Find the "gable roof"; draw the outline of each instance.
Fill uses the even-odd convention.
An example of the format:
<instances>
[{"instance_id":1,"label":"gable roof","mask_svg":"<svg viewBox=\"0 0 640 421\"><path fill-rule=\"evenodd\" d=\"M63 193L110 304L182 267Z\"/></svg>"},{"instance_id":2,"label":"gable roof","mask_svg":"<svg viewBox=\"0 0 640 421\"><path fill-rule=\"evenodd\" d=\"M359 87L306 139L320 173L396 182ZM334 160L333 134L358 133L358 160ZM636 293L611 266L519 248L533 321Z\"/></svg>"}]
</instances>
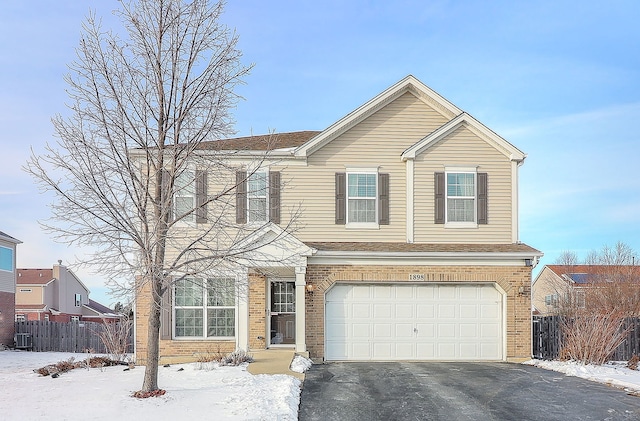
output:
<instances>
[{"instance_id":1,"label":"gable roof","mask_svg":"<svg viewBox=\"0 0 640 421\"><path fill-rule=\"evenodd\" d=\"M557 276L568 282L578 285L583 285L595 282L604 278L622 279L635 278L640 278L640 266L632 265L544 265Z\"/></svg>"},{"instance_id":2,"label":"gable roof","mask_svg":"<svg viewBox=\"0 0 640 421\"><path fill-rule=\"evenodd\" d=\"M23 242L1 231L0 232L0 240L2 240L16 244L20 244Z\"/></svg>"},{"instance_id":3,"label":"gable roof","mask_svg":"<svg viewBox=\"0 0 640 421\"><path fill-rule=\"evenodd\" d=\"M17 283L19 285L45 285L53 280L53 269L18 269L17 272L18 272Z\"/></svg>"},{"instance_id":4,"label":"gable roof","mask_svg":"<svg viewBox=\"0 0 640 421\"><path fill-rule=\"evenodd\" d=\"M437 143L460 127L465 126L469 128L511 160L518 161L523 161L527 155L480 122L466 112L462 113L422 139L418 142L404 151L401 156L402 160L413 159L418 155Z\"/></svg>"},{"instance_id":5,"label":"gable roof","mask_svg":"<svg viewBox=\"0 0 640 421\"><path fill-rule=\"evenodd\" d=\"M381 109L385 106L405 93L410 92L418 98L432 106L442 114L448 118L453 118L463 112L453 104L411 75L404 78L372 99L356 109L296 149L294 153L295 157L306 157L357 124Z\"/></svg>"},{"instance_id":6,"label":"gable roof","mask_svg":"<svg viewBox=\"0 0 640 421\"><path fill-rule=\"evenodd\" d=\"M297 132L275 133L218 140L212 141L206 141L199 144L198 149L205 150L245 151L263 151L292 148L299 147L321 132L319 131L295 131Z\"/></svg>"}]
</instances>

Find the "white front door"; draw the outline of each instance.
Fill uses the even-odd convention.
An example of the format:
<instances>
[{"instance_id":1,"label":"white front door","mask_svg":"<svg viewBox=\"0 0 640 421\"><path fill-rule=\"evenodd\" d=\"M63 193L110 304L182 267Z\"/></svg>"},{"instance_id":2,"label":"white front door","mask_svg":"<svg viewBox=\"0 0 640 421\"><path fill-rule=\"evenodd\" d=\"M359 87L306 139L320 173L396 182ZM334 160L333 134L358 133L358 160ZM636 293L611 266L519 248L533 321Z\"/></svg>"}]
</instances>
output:
<instances>
[{"instance_id":1,"label":"white front door","mask_svg":"<svg viewBox=\"0 0 640 421\"><path fill-rule=\"evenodd\" d=\"M503 360L502 294L491 284L340 284L335 286L326 294L325 307L325 360Z\"/></svg>"}]
</instances>

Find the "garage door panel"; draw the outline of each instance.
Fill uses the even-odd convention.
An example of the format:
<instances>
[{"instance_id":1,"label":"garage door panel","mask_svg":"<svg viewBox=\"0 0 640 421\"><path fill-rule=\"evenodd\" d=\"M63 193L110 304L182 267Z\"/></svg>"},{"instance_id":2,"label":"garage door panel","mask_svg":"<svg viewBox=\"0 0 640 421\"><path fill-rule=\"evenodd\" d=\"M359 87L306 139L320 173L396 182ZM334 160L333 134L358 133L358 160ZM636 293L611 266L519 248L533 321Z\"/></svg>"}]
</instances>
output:
<instances>
[{"instance_id":1,"label":"garage door panel","mask_svg":"<svg viewBox=\"0 0 640 421\"><path fill-rule=\"evenodd\" d=\"M391 319L393 315L392 312L393 305L389 303L376 303L372 305L373 309L373 315L374 319Z\"/></svg>"},{"instance_id":2,"label":"garage door panel","mask_svg":"<svg viewBox=\"0 0 640 421\"><path fill-rule=\"evenodd\" d=\"M326 358L332 360L501 360L503 351L502 296L492 285L452 284L371 284L349 285L335 285L327 294L325 312L325 330Z\"/></svg>"},{"instance_id":3,"label":"garage door panel","mask_svg":"<svg viewBox=\"0 0 640 421\"><path fill-rule=\"evenodd\" d=\"M476 304L460 304L459 309L459 317L462 319L477 319L478 315L478 305Z\"/></svg>"},{"instance_id":4,"label":"garage door panel","mask_svg":"<svg viewBox=\"0 0 640 421\"><path fill-rule=\"evenodd\" d=\"M362 304L358 303L356 303L352 305L352 318L355 319L370 319L372 315L371 309L371 305L366 303Z\"/></svg>"}]
</instances>

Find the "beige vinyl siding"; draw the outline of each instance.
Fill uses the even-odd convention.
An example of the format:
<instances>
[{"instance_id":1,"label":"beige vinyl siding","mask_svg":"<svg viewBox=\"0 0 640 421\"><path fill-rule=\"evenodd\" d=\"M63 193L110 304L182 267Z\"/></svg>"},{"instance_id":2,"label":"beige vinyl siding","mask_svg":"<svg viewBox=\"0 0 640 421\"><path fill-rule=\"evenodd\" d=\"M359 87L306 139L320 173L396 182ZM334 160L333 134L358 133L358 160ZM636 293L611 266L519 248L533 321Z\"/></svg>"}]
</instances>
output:
<instances>
[{"instance_id":1,"label":"beige vinyl siding","mask_svg":"<svg viewBox=\"0 0 640 421\"><path fill-rule=\"evenodd\" d=\"M464 125L416 157L414 170L415 200L415 242L434 243L511 243L512 201L511 160ZM443 172L446 166L477 166L477 172L488 172L488 225L480 225L476 228L445 228L444 224L434 224L434 172Z\"/></svg>"},{"instance_id":2,"label":"beige vinyl siding","mask_svg":"<svg viewBox=\"0 0 640 421\"><path fill-rule=\"evenodd\" d=\"M43 286L28 286L18 285L15 290L16 292L15 301L16 299L16 304L44 304L43 299ZM20 289L30 289L32 292L21 292Z\"/></svg>"},{"instance_id":3,"label":"beige vinyl siding","mask_svg":"<svg viewBox=\"0 0 640 421\"><path fill-rule=\"evenodd\" d=\"M410 93L406 93L312 154L308 159L308 167L288 167L282 178L291 181L282 192L283 216L287 209L294 208L298 203L302 203L301 230L295 234L302 241L406 241L406 174L405 165L400 158L403 151L445 123L447 119ZM347 167L378 167L379 173L388 173L390 177L390 225L381 225L378 229L351 229L335 224L335 172L344 172Z\"/></svg>"}]
</instances>

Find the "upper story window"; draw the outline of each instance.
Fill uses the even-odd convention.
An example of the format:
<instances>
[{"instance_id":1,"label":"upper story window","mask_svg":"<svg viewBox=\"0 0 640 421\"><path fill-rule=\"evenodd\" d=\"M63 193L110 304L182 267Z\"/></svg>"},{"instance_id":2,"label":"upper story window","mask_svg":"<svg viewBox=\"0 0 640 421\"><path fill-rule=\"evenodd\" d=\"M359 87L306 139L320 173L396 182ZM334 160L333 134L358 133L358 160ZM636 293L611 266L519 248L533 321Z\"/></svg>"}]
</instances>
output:
<instances>
[{"instance_id":1,"label":"upper story window","mask_svg":"<svg viewBox=\"0 0 640 421\"><path fill-rule=\"evenodd\" d=\"M0 270L8 271L13 272L14 268L14 260L13 249L1 246L0 247Z\"/></svg>"},{"instance_id":2,"label":"upper story window","mask_svg":"<svg viewBox=\"0 0 640 421\"><path fill-rule=\"evenodd\" d=\"M194 171L189 170L185 170L177 175L175 181L174 208L174 215L182 221L187 222L193 222L195 218L194 212L193 212L195 205L195 196Z\"/></svg>"},{"instance_id":3,"label":"upper story window","mask_svg":"<svg viewBox=\"0 0 640 421\"><path fill-rule=\"evenodd\" d=\"M471 228L488 223L488 203L487 199L488 179L487 173L476 172L476 168L449 167L443 172L435 173L435 224L443 224L447 227L458 228Z\"/></svg>"},{"instance_id":4,"label":"upper story window","mask_svg":"<svg viewBox=\"0 0 640 421\"><path fill-rule=\"evenodd\" d=\"M216 278L204 280L196 278L186 278L176 283L174 291L175 337L235 337L235 278L228 278Z\"/></svg>"},{"instance_id":5,"label":"upper story window","mask_svg":"<svg viewBox=\"0 0 640 421\"><path fill-rule=\"evenodd\" d=\"M447 222L476 222L476 174L469 172L446 172L447 192L446 209Z\"/></svg>"},{"instance_id":6,"label":"upper story window","mask_svg":"<svg viewBox=\"0 0 640 421\"><path fill-rule=\"evenodd\" d=\"M267 173L263 171L259 171L249 175L248 180L248 189L247 193L248 205L248 222L266 222L268 218L267 206L268 200Z\"/></svg>"},{"instance_id":7,"label":"upper story window","mask_svg":"<svg viewBox=\"0 0 640 421\"><path fill-rule=\"evenodd\" d=\"M76 293L74 296L75 306L76 307L80 307L82 303L82 298L81 294Z\"/></svg>"},{"instance_id":8,"label":"upper story window","mask_svg":"<svg viewBox=\"0 0 640 421\"><path fill-rule=\"evenodd\" d=\"M389 225L389 174L378 173L377 169L347 169L347 173L335 173L335 224L344 224L348 228L377 228L381 225Z\"/></svg>"},{"instance_id":9,"label":"upper story window","mask_svg":"<svg viewBox=\"0 0 640 421\"><path fill-rule=\"evenodd\" d=\"M252 172L248 172L244 170L240 170L236 172L236 223L240 224L251 223L263 223L268 221L278 224L280 223L280 172L263 169Z\"/></svg>"},{"instance_id":10,"label":"upper story window","mask_svg":"<svg viewBox=\"0 0 640 421\"><path fill-rule=\"evenodd\" d=\"M347 224L352 223L377 223L376 213L377 215L377 173L347 173Z\"/></svg>"}]
</instances>

